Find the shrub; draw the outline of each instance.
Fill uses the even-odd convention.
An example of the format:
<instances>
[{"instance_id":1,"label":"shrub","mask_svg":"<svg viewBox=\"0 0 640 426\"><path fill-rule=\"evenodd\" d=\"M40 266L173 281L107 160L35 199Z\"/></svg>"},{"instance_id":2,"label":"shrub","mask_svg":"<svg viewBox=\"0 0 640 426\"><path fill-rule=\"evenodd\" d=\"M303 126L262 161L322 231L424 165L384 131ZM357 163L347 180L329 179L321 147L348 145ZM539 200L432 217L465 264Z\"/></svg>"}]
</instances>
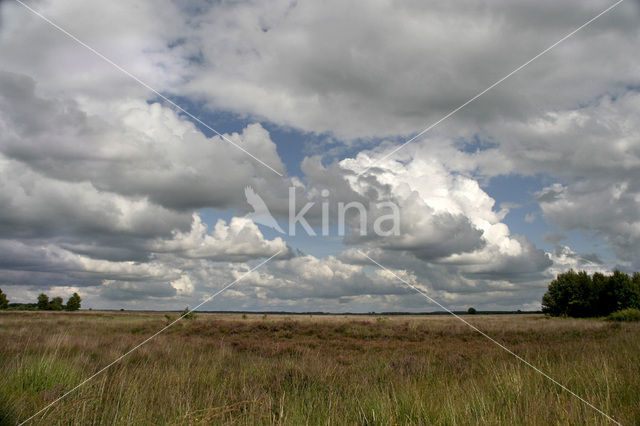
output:
<instances>
[{"instance_id":1,"label":"shrub","mask_svg":"<svg viewBox=\"0 0 640 426\"><path fill-rule=\"evenodd\" d=\"M606 319L610 321L629 322L635 322L640 321L640 310L633 308L626 308L628 309L621 310L610 314Z\"/></svg>"},{"instance_id":2,"label":"shrub","mask_svg":"<svg viewBox=\"0 0 640 426\"><path fill-rule=\"evenodd\" d=\"M180 317L187 320L192 320L196 318L196 314L194 311L190 310L188 306L181 312Z\"/></svg>"}]
</instances>

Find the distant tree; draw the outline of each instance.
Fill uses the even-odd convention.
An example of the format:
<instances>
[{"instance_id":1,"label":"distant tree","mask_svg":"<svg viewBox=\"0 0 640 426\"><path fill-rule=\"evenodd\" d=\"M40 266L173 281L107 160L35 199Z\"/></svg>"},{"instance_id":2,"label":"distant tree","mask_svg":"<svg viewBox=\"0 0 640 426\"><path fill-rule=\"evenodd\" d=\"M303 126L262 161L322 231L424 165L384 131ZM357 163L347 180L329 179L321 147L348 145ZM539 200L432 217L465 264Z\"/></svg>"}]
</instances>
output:
<instances>
[{"instance_id":1,"label":"distant tree","mask_svg":"<svg viewBox=\"0 0 640 426\"><path fill-rule=\"evenodd\" d=\"M476 309L472 307L470 307L467 312L467 313L472 315L477 313Z\"/></svg>"},{"instance_id":2,"label":"distant tree","mask_svg":"<svg viewBox=\"0 0 640 426\"><path fill-rule=\"evenodd\" d=\"M69 298L67 303L66 308L69 311L75 311L81 308L81 298L77 293L73 293L73 295Z\"/></svg>"},{"instance_id":3,"label":"distant tree","mask_svg":"<svg viewBox=\"0 0 640 426\"><path fill-rule=\"evenodd\" d=\"M0 290L0 309L7 309L9 305L9 302L7 298L6 294L3 293L1 289Z\"/></svg>"},{"instance_id":4,"label":"distant tree","mask_svg":"<svg viewBox=\"0 0 640 426\"><path fill-rule=\"evenodd\" d=\"M37 303L37 309L41 310L45 310L49 309L49 298L46 294L42 293L38 296Z\"/></svg>"},{"instance_id":5,"label":"distant tree","mask_svg":"<svg viewBox=\"0 0 640 426\"><path fill-rule=\"evenodd\" d=\"M62 297L55 297L50 301L49 305L49 309L58 311L63 309L63 301Z\"/></svg>"}]
</instances>

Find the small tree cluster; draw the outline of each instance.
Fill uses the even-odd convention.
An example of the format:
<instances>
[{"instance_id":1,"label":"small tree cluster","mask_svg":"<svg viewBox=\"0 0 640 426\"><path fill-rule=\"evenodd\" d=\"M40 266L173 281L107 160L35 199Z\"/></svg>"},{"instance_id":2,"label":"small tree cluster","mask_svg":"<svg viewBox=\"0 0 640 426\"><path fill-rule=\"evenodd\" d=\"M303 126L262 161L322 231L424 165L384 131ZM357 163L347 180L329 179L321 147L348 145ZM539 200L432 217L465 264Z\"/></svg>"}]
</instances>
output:
<instances>
[{"instance_id":1,"label":"small tree cluster","mask_svg":"<svg viewBox=\"0 0 640 426\"><path fill-rule=\"evenodd\" d=\"M9 302L7 297L6 294L3 293L1 289L0 290L0 309L7 309L9 305Z\"/></svg>"},{"instance_id":2,"label":"small tree cluster","mask_svg":"<svg viewBox=\"0 0 640 426\"><path fill-rule=\"evenodd\" d=\"M60 297L55 297L49 301L49 297L46 294L42 293L38 297L36 307L40 310L63 310L74 311L80 309L81 303L81 299L79 295L75 293L70 297L66 305L63 305L63 299Z\"/></svg>"},{"instance_id":3,"label":"small tree cluster","mask_svg":"<svg viewBox=\"0 0 640 426\"><path fill-rule=\"evenodd\" d=\"M640 273L636 272L631 277L627 274L617 270L611 275L606 275L599 273L595 273L591 276L584 271L580 272L570 271L558 274L557 278L550 283L547 291L542 299L542 312L555 316L588 317L605 316L617 311L629 308L640 309Z\"/></svg>"}]
</instances>

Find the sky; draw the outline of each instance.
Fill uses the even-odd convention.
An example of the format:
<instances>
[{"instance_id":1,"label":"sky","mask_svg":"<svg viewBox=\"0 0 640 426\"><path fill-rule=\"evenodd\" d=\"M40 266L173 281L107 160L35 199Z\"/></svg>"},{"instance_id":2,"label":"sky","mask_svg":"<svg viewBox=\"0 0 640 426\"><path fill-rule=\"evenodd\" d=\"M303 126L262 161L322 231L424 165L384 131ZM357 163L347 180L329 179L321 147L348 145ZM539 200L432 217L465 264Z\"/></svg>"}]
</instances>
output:
<instances>
[{"instance_id":1,"label":"sky","mask_svg":"<svg viewBox=\"0 0 640 426\"><path fill-rule=\"evenodd\" d=\"M343 2L159 0L92 2L74 0L0 1L0 287L12 302L34 302L40 292L66 298L77 291L85 309L177 309L196 306L229 283L238 282L200 308L204 310L367 312L440 310L405 284L414 285L451 310L537 310L548 283L559 273L571 269L603 272L640 270L640 26L640 1L626 0L493 87L495 83L615 3L611 1L363 1ZM256 194L285 233L269 226L246 193ZM339 225L341 204L359 203L365 215L346 214L343 234ZM299 222L292 233L288 222L309 203L305 218L316 235L310 235Z\"/></svg>"}]
</instances>

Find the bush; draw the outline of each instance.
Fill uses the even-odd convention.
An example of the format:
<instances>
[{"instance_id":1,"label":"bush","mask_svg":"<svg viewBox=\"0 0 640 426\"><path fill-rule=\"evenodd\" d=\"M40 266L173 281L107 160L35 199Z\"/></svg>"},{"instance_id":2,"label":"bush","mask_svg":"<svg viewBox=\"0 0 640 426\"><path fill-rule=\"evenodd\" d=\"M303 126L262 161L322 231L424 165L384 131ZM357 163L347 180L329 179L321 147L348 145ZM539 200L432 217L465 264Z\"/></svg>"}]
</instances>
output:
<instances>
[{"instance_id":1,"label":"bush","mask_svg":"<svg viewBox=\"0 0 640 426\"><path fill-rule=\"evenodd\" d=\"M611 314L606 319L610 321L629 322L635 322L640 321L640 310L633 308L628 308L623 310L618 311Z\"/></svg>"},{"instance_id":2,"label":"bush","mask_svg":"<svg viewBox=\"0 0 640 426\"><path fill-rule=\"evenodd\" d=\"M189 307L186 307L185 310L182 311L180 315L181 318L188 320L192 320L196 318L196 316L195 312L190 310Z\"/></svg>"}]
</instances>

